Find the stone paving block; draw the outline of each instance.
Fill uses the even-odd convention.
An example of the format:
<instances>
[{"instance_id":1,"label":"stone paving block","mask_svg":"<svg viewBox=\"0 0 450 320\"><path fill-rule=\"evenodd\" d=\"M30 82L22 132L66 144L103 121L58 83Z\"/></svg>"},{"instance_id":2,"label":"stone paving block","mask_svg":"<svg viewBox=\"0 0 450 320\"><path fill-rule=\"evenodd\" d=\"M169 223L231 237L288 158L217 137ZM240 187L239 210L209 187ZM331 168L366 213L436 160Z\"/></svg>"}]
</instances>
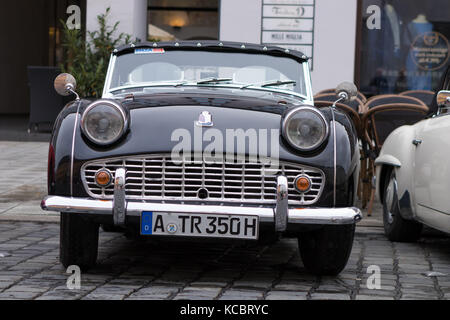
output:
<instances>
[{"instance_id":1,"label":"stone paving block","mask_svg":"<svg viewBox=\"0 0 450 320\"><path fill-rule=\"evenodd\" d=\"M18 275L11 273L13 272L8 272L6 273L0 273L0 282L5 281L17 281L23 278L23 276L22 275Z\"/></svg>"},{"instance_id":2,"label":"stone paving block","mask_svg":"<svg viewBox=\"0 0 450 320\"><path fill-rule=\"evenodd\" d=\"M307 300L307 293L305 292L301 293L303 292L284 291L280 291L274 290L269 292L266 296L266 300Z\"/></svg>"},{"instance_id":3,"label":"stone paving block","mask_svg":"<svg viewBox=\"0 0 450 320\"><path fill-rule=\"evenodd\" d=\"M42 286L36 286L18 285L14 285L4 291L2 291L6 293L11 292L23 292L40 293L44 292L50 289L50 287Z\"/></svg>"},{"instance_id":4,"label":"stone paving block","mask_svg":"<svg viewBox=\"0 0 450 320\"><path fill-rule=\"evenodd\" d=\"M118 278L114 278L107 283L110 285L126 285L134 287L140 287L151 281L155 277L149 277L141 278L137 276L133 277L125 277L125 279L122 275Z\"/></svg>"},{"instance_id":5,"label":"stone paving block","mask_svg":"<svg viewBox=\"0 0 450 320\"><path fill-rule=\"evenodd\" d=\"M427 284L419 284L402 282L401 285L402 290L420 290L424 292L433 291L435 291L435 288L433 283Z\"/></svg>"},{"instance_id":6,"label":"stone paving block","mask_svg":"<svg viewBox=\"0 0 450 320\"><path fill-rule=\"evenodd\" d=\"M381 296L394 297L395 295L395 291L389 290L376 289L360 288L358 292L358 294L363 295L377 296Z\"/></svg>"},{"instance_id":7,"label":"stone paving block","mask_svg":"<svg viewBox=\"0 0 450 320\"><path fill-rule=\"evenodd\" d=\"M123 295L129 294L135 290L136 290L140 287L139 286L119 285L120 284L112 285L108 283L108 284L103 285L96 288L93 292L93 294L125 294Z\"/></svg>"},{"instance_id":8,"label":"stone paving block","mask_svg":"<svg viewBox=\"0 0 450 320\"><path fill-rule=\"evenodd\" d=\"M431 285L433 284L433 280L431 278L427 278L423 276L419 277L421 276L412 275L414 276L408 275L400 275L400 283L418 284L419 286L420 284L427 285Z\"/></svg>"},{"instance_id":9,"label":"stone paving block","mask_svg":"<svg viewBox=\"0 0 450 320\"><path fill-rule=\"evenodd\" d=\"M0 281L0 292L3 289L7 288L14 284L14 282L12 281Z\"/></svg>"},{"instance_id":10,"label":"stone paving block","mask_svg":"<svg viewBox=\"0 0 450 320\"><path fill-rule=\"evenodd\" d=\"M332 284L324 285L320 284L319 287L314 290L314 292L321 293L347 293L349 289L342 285L340 285L336 283L337 284Z\"/></svg>"},{"instance_id":11,"label":"stone paving block","mask_svg":"<svg viewBox=\"0 0 450 320\"><path fill-rule=\"evenodd\" d=\"M125 294L112 294L102 293L98 294L94 293L91 293L81 298L81 300L122 300L125 298Z\"/></svg>"},{"instance_id":12,"label":"stone paving block","mask_svg":"<svg viewBox=\"0 0 450 320\"><path fill-rule=\"evenodd\" d=\"M381 296L365 295L359 295L361 294L357 295L355 299L358 300L394 300L394 297L385 296Z\"/></svg>"},{"instance_id":13,"label":"stone paving block","mask_svg":"<svg viewBox=\"0 0 450 320\"><path fill-rule=\"evenodd\" d=\"M218 282L216 278L209 278L211 279L206 278L202 278L197 281L191 282L191 286L197 287L220 287L222 288L228 285L228 283L227 282L219 281Z\"/></svg>"},{"instance_id":14,"label":"stone paving block","mask_svg":"<svg viewBox=\"0 0 450 320\"><path fill-rule=\"evenodd\" d=\"M18 291L20 292L11 291L7 291L9 292L4 292L0 293L0 298L13 299L33 299L33 298L38 296L40 293L36 292L26 292Z\"/></svg>"},{"instance_id":15,"label":"stone paving block","mask_svg":"<svg viewBox=\"0 0 450 320\"><path fill-rule=\"evenodd\" d=\"M401 289L402 295L417 295L434 296L438 297L438 292L435 290L423 290L419 288L403 288Z\"/></svg>"},{"instance_id":16,"label":"stone paving block","mask_svg":"<svg viewBox=\"0 0 450 320\"><path fill-rule=\"evenodd\" d=\"M274 289L282 291L286 291L303 292L307 292L312 288L313 284L299 282L295 283L291 282L280 282L280 283L274 286Z\"/></svg>"},{"instance_id":17,"label":"stone paving block","mask_svg":"<svg viewBox=\"0 0 450 320\"><path fill-rule=\"evenodd\" d=\"M419 294L405 294L401 296L400 300L437 300L438 298L439 297L429 295Z\"/></svg>"},{"instance_id":18,"label":"stone paving block","mask_svg":"<svg viewBox=\"0 0 450 320\"><path fill-rule=\"evenodd\" d=\"M152 285L150 286L141 288L131 294L134 296L146 296L155 295L167 297L178 292L183 287L179 286L178 286L156 285Z\"/></svg>"},{"instance_id":19,"label":"stone paving block","mask_svg":"<svg viewBox=\"0 0 450 320\"><path fill-rule=\"evenodd\" d=\"M131 294L130 296L126 297L125 296L125 300L163 300L167 299L167 295L137 295Z\"/></svg>"},{"instance_id":20,"label":"stone paving block","mask_svg":"<svg viewBox=\"0 0 450 320\"><path fill-rule=\"evenodd\" d=\"M217 297L221 291L221 288L204 288L190 287L186 287L180 293L176 294L174 298L172 298L176 300L187 299L191 300L202 299L200 300L206 299L211 300Z\"/></svg>"},{"instance_id":21,"label":"stone paving block","mask_svg":"<svg viewBox=\"0 0 450 320\"><path fill-rule=\"evenodd\" d=\"M247 290L241 289L230 289L225 291L219 299L222 300L249 300L262 299L264 292L262 291Z\"/></svg>"},{"instance_id":22,"label":"stone paving block","mask_svg":"<svg viewBox=\"0 0 450 320\"><path fill-rule=\"evenodd\" d=\"M349 294L341 293L314 293L312 294L311 295L311 300L350 300L350 296Z\"/></svg>"},{"instance_id":23,"label":"stone paving block","mask_svg":"<svg viewBox=\"0 0 450 320\"><path fill-rule=\"evenodd\" d=\"M242 280L242 279L234 282L232 286L234 288L241 288L260 289L266 289L270 288L273 282L273 280L266 280L268 279L262 280Z\"/></svg>"}]
</instances>

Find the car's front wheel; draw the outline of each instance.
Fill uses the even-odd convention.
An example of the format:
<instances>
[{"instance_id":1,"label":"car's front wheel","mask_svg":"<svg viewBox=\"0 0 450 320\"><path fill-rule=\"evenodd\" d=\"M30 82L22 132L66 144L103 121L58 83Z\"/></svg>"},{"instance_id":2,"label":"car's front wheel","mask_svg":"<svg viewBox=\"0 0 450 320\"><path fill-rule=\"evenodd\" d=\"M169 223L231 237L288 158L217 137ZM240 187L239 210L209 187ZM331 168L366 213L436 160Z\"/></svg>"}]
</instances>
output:
<instances>
[{"instance_id":1,"label":"car's front wheel","mask_svg":"<svg viewBox=\"0 0 450 320\"><path fill-rule=\"evenodd\" d=\"M78 265L82 270L86 270L95 265L97 259L99 232L99 225L84 217L76 213L72 213L62 212L60 219L60 261L66 268L71 265Z\"/></svg>"},{"instance_id":2,"label":"car's front wheel","mask_svg":"<svg viewBox=\"0 0 450 320\"><path fill-rule=\"evenodd\" d=\"M417 240L420 236L422 228L422 224L412 220L407 220L402 217L400 213L400 208L398 202L398 191L395 170L390 169L386 174L383 196L383 222L385 233L389 240L403 242L412 242Z\"/></svg>"},{"instance_id":3,"label":"car's front wheel","mask_svg":"<svg viewBox=\"0 0 450 320\"><path fill-rule=\"evenodd\" d=\"M349 258L352 248L355 229L355 224L348 225L328 225L316 230L300 234L299 239L299 246L301 258L306 269L310 272L317 275L338 275L345 267Z\"/></svg>"}]
</instances>

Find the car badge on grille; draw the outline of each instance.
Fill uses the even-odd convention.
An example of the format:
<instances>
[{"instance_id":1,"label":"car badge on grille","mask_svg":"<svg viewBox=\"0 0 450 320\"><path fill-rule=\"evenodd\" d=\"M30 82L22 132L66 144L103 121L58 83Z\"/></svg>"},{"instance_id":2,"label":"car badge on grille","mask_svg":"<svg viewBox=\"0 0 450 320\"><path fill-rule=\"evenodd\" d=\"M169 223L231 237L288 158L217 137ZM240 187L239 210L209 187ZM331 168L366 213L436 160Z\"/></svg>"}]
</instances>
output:
<instances>
[{"instance_id":1,"label":"car badge on grille","mask_svg":"<svg viewBox=\"0 0 450 320\"><path fill-rule=\"evenodd\" d=\"M198 126L205 127L208 127L213 126L212 117L212 116L208 111L204 111L202 112L201 112L198 119L199 120L194 123Z\"/></svg>"}]
</instances>

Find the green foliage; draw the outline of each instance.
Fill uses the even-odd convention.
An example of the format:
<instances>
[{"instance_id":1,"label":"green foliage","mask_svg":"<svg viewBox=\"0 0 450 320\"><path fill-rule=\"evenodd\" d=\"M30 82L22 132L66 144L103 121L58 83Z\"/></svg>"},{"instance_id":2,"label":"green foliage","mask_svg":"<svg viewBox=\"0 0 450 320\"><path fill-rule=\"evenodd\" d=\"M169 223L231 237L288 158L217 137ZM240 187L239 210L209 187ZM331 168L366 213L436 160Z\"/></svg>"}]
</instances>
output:
<instances>
[{"instance_id":1,"label":"green foliage","mask_svg":"<svg viewBox=\"0 0 450 320\"><path fill-rule=\"evenodd\" d=\"M119 24L117 21L113 26L108 26L107 21L107 17L111 8L107 8L105 13L97 16L98 25L98 29L94 31L87 31L86 35L80 30L76 29L70 30L67 26L64 21L60 21L63 25L63 38L62 45L64 49L65 57L65 61L60 67L62 71L72 74L77 81L77 91L81 97L101 97L110 56L113 49L122 44L126 44L130 43L130 35L122 33L115 38L113 38Z\"/></svg>"}]
</instances>

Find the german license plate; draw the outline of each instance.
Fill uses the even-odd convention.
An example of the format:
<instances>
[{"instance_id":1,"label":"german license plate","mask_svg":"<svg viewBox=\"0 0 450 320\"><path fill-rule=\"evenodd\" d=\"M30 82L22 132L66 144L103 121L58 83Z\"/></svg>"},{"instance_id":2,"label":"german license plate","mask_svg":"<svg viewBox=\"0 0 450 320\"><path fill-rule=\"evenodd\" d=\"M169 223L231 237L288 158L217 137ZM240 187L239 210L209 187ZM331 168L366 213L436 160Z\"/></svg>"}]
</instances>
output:
<instances>
[{"instance_id":1,"label":"german license plate","mask_svg":"<svg viewBox=\"0 0 450 320\"><path fill-rule=\"evenodd\" d=\"M224 215L204 214L173 213L143 211L141 217L141 235L161 235L184 236L206 237L229 238L252 239L258 239L259 231L259 221L258 216Z\"/></svg>"}]
</instances>

